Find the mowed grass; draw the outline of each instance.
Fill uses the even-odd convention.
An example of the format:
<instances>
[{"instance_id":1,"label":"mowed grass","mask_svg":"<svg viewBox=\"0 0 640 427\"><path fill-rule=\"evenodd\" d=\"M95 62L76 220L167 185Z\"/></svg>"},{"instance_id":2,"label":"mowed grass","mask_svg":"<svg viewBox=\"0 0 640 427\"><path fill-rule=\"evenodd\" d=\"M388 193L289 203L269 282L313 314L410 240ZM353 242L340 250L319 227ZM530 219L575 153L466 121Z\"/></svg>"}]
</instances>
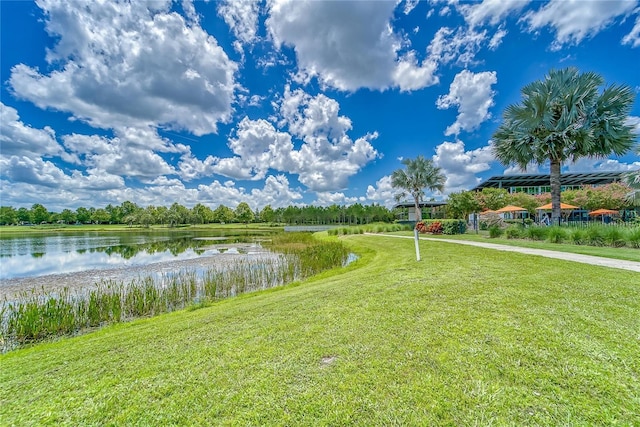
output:
<instances>
[{"instance_id":1,"label":"mowed grass","mask_svg":"<svg viewBox=\"0 0 640 427\"><path fill-rule=\"evenodd\" d=\"M413 240L357 235L344 238L362 257L339 274L328 272L315 279L276 290L247 295L195 310L187 310L106 328L90 334L19 350L0 356L0 422L5 425L451 425L634 425L640 421L640 277L637 273L431 241L420 242L423 261L416 263Z\"/></svg>"},{"instance_id":2,"label":"mowed grass","mask_svg":"<svg viewBox=\"0 0 640 427\"><path fill-rule=\"evenodd\" d=\"M497 244L547 250L597 256L608 258L640 262L640 249L625 247L617 247L597 246L579 245L567 243L553 243L546 241L538 241L523 239L509 239L504 237L498 238L489 238L488 233L484 232L477 234L470 230L468 233L460 235L443 235L421 234L420 237L446 239L474 241ZM389 233L399 235L412 236L413 232L401 232Z\"/></svg>"}]
</instances>

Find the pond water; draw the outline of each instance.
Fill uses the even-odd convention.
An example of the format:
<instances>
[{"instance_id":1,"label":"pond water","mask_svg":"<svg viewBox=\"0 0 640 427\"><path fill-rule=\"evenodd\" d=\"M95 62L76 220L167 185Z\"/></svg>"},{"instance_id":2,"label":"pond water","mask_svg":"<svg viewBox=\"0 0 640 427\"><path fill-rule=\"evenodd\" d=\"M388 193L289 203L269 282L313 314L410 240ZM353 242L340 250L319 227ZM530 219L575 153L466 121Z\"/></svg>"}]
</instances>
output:
<instances>
[{"instance_id":1,"label":"pond water","mask_svg":"<svg viewBox=\"0 0 640 427\"><path fill-rule=\"evenodd\" d=\"M252 242L265 234L240 230L208 231L154 231L146 232L142 231L120 232L75 232L32 234L17 236L0 236L0 280L42 276L52 274L62 274L92 270L99 270L144 265L161 262L186 260L225 253L250 253L253 246L238 244Z\"/></svg>"}]
</instances>

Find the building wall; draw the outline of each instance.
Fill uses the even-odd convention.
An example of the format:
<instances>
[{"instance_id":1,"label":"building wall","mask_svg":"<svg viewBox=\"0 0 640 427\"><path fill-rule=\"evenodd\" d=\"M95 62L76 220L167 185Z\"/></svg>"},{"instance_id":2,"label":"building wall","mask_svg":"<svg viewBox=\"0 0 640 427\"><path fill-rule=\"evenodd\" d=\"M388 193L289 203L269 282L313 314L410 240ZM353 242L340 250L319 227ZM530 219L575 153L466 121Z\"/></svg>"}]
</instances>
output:
<instances>
[{"instance_id":1,"label":"building wall","mask_svg":"<svg viewBox=\"0 0 640 427\"><path fill-rule=\"evenodd\" d=\"M413 222L417 221L416 212L416 211L415 207L409 207L408 210L408 220Z\"/></svg>"},{"instance_id":2,"label":"building wall","mask_svg":"<svg viewBox=\"0 0 640 427\"><path fill-rule=\"evenodd\" d=\"M513 186L508 188L509 193L511 194L523 192L532 195L537 195L545 193L549 193L551 189L550 186ZM571 185L561 186L561 191L579 189L583 186Z\"/></svg>"}]
</instances>

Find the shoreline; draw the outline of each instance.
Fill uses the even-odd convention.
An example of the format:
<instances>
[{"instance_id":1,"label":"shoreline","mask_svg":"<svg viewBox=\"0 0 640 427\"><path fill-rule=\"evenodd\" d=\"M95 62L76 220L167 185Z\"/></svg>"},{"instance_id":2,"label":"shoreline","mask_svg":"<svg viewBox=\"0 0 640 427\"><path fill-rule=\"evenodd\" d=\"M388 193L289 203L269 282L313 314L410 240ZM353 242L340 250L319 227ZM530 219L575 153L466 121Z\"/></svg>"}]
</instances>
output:
<instances>
[{"instance_id":1,"label":"shoreline","mask_svg":"<svg viewBox=\"0 0 640 427\"><path fill-rule=\"evenodd\" d=\"M264 250L248 254L234 253L223 253L212 255L206 255L184 260L164 261L138 266L126 266L104 269L93 269L76 272L0 280L0 300L10 300L15 299L25 292L38 291L44 289L47 293L60 291L66 288L73 292L92 288L101 282L110 281L127 283L138 278L176 273L185 270L193 270L225 267L249 259L270 259L281 255Z\"/></svg>"}]
</instances>

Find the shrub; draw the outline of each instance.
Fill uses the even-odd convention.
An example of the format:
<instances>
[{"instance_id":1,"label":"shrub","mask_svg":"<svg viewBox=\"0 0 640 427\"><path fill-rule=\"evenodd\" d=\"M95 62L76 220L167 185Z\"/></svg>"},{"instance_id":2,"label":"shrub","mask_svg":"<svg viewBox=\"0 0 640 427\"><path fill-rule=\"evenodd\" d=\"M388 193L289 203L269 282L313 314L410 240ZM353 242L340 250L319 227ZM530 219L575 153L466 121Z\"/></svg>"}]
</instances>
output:
<instances>
[{"instance_id":1,"label":"shrub","mask_svg":"<svg viewBox=\"0 0 640 427\"><path fill-rule=\"evenodd\" d=\"M571 230L570 229L569 239L572 243L577 245L581 245L585 244L586 240L586 235L585 230L579 228L575 228Z\"/></svg>"},{"instance_id":2,"label":"shrub","mask_svg":"<svg viewBox=\"0 0 640 427\"><path fill-rule=\"evenodd\" d=\"M496 225L495 225L489 228L489 237L492 238L497 238L501 236L504 232L504 230L498 226Z\"/></svg>"},{"instance_id":3,"label":"shrub","mask_svg":"<svg viewBox=\"0 0 640 427\"><path fill-rule=\"evenodd\" d=\"M522 238L523 234L523 228L520 226L514 224L510 226L505 230L506 236L509 239L517 239Z\"/></svg>"},{"instance_id":4,"label":"shrub","mask_svg":"<svg viewBox=\"0 0 640 427\"><path fill-rule=\"evenodd\" d=\"M451 219L434 220L429 219L420 221L416 225L416 229L421 233L445 234L447 235L462 234L466 232L466 224L465 220Z\"/></svg>"},{"instance_id":5,"label":"shrub","mask_svg":"<svg viewBox=\"0 0 640 427\"><path fill-rule=\"evenodd\" d=\"M585 234L585 241L588 245L595 246L602 246L604 243L604 238L601 227L595 226L591 226L586 229Z\"/></svg>"},{"instance_id":6,"label":"shrub","mask_svg":"<svg viewBox=\"0 0 640 427\"><path fill-rule=\"evenodd\" d=\"M437 234L442 234L443 230L443 226L441 222L437 221L432 223L427 226L427 231L428 233Z\"/></svg>"},{"instance_id":7,"label":"shrub","mask_svg":"<svg viewBox=\"0 0 640 427\"><path fill-rule=\"evenodd\" d=\"M627 243L630 247L635 248L639 248L640 250L640 227L636 227L634 228L629 230L629 232L627 236Z\"/></svg>"},{"instance_id":8,"label":"shrub","mask_svg":"<svg viewBox=\"0 0 640 427\"><path fill-rule=\"evenodd\" d=\"M443 230L442 231L443 234L447 235L464 234L466 231L466 222L463 220L444 220L442 223Z\"/></svg>"},{"instance_id":9,"label":"shrub","mask_svg":"<svg viewBox=\"0 0 640 427\"><path fill-rule=\"evenodd\" d=\"M528 228L527 228L525 233L526 237L527 238L531 240L543 240L546 238L547 232L547 227L544 227L532 226Z\"/></svg>"},{"instance_id":10,"label":"shrub","mask_svg":"<svg viewBox=\"0 0 640 427\"><path fill-rule=\"evenodd\" d=\"M626 242L622 230L614 226L610 226L605 228L603 235L604 235L604 244L614 247L622 247L626 245Z\"/></svg>"},{"instance_id":11,"label":"shrub","mask_svg":"<svg viewBox=\"0 0 640 427\"><path fill-rule=\"evenodd\" d=\"M568 237L568 232L564 229L558 226L548 227L547 236L547 241L551 243L556 243L558 244L563 242Z\"/></svg>"}]
</instances>

